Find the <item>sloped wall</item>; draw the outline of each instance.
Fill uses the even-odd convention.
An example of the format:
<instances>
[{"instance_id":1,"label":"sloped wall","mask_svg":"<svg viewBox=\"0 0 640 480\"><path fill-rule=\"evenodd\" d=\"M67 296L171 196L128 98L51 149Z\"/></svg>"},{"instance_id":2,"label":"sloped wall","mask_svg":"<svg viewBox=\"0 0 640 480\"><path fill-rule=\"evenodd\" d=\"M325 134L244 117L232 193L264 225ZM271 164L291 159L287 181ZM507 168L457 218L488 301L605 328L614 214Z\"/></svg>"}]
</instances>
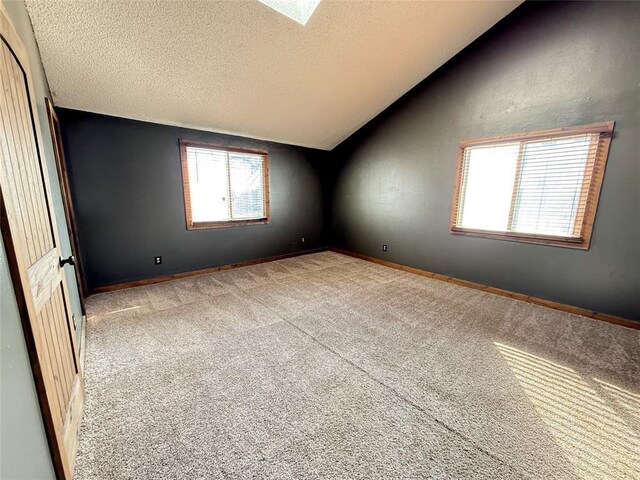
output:
<instances>
[{"instance_id":1,"label":"sloped wall","mask_svg":"<svg viewBox=\"0 0 640 480\"><path fill-rule=\"evenodd\" d=\"M640 321L640 88L640 2L537 3L524 4L332 152L337 170L333 194L332 245L394 262ZM617 121L591 244L589 251L451 235L448 231L458 141L465 139L590 123L605 120ZM387 253L382 252L382 243L389 245Z\"/></svg>"}]
</instances>

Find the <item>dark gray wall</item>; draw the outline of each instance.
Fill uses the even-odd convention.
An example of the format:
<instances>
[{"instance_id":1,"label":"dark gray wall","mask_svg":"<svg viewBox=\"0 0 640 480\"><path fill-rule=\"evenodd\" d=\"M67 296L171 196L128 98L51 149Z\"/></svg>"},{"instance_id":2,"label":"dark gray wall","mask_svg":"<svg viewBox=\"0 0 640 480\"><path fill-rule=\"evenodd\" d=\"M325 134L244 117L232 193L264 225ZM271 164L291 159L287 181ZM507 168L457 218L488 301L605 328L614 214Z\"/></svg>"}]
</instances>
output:
<instances>
[{"instance_id":1,"label":"dark gray wall","mask_svg":"<svg viewBox=\"0 0 640 480\"><path fill-rule=\"evenodd\" d=\"M633 319L640 319L640 3L526 3L518 9L332 152L339 168L334 188L332 245L407 265ZM462 139L589 123L604 120L617 121L590 249L586 251L453 235L448 233L457 144ZM382 243L389 244L389 252L382 253Z\"/></svg>"},{"instance_id":2,"label":"dark gray wall","mask_svg":"<svg viewBox=\"0 0 640 480\"><path fill-rule=\"evenodd\" d=\"M244 261L328 246L329 209L324 207L327 200L329 180L325 174L326 152L206 132L63 109L58 109L69 166L69 173L79 232L79 239L87 283L90 289L111 284ZM270 209L271 219L270 224L192 231L186 229L178 139L202 140L214 143L265 149L269 152ZM163 264L155 267L153 259L157 255L163 256ZM305 245L300 243L301 236L306 238Z\"/></svg>"}]
</instances>

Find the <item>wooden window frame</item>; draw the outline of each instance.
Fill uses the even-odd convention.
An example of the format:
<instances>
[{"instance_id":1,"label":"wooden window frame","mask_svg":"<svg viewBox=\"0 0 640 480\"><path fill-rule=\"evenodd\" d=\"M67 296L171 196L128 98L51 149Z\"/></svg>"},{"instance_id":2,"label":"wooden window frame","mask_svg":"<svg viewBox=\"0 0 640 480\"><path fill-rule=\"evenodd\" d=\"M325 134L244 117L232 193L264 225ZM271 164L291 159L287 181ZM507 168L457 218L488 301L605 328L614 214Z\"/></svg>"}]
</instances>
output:
<instances>
[{"instance_id":1,"label":"wooden window frame","mask_svg":"<svg viewBox=\"0 0 640 480\"><path fill-rule=\"evenodd\" d=\"M186 222L186 226L187 230L197 230L236 227L262 224L266 224L270 223L269 180L268 152L264 150L210 143L206 142L186 140L180 140L180 155ZM264 218L244 220L230 220L207 222L193 222L192 215L188 167L187 154L187 147L195 147L237 153L257 154L263 157L263 189L264 211L265 215Z\"/></svg>"},{"instance_id":2,"label":"wooden window frame","mask_svg":"<svg viewBox=\"0 0 640 480\"><path fill-rule=\"evenodd\" d=\"M450 234L462 235L555 246L585 250L589 249L610 146L610 142L613 135L615 121L606 121L585 125L527 132L516 134L466 140L461 141L458 148L450 221ZM590 172L586 172L581 191L581 198L586 197L584 212L581 219L577 217L574 229L575 236L571 237L476 229L471 229L457 226L461 196L462 179L464 164L464 153L466 148L485 145L532 141L550 138L560 138L585 134L598 134L598 140L592 148L596 148L593 168ZM520 151L516 171L520 169L521 155ZM510 212L510 225L512 220ZM518 177L516 173L516 182Z\"/></svg>"}]
</instances>

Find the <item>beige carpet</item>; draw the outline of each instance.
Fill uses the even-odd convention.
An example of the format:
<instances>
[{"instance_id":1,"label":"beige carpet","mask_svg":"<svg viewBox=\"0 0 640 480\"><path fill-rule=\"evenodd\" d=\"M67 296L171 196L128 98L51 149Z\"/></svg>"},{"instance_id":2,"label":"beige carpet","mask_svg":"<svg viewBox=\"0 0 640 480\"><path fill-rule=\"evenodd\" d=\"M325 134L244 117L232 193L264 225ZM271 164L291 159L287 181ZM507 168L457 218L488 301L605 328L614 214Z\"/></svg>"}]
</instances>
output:
<instances>
[{"instance_id":1,"label":"beige carpet","mask_svg":"<svg viewBox=\"0 0 640 480\"><path fill-rule=\"evenodd\" d=\"M401 272L334 253L325 252L266 264L90 297L85 374L87 394L76 472L77 479L318 478L363 479L430 478L554 478L559 479L640 478L640 332Z\"/></svg>"}]
</instances>

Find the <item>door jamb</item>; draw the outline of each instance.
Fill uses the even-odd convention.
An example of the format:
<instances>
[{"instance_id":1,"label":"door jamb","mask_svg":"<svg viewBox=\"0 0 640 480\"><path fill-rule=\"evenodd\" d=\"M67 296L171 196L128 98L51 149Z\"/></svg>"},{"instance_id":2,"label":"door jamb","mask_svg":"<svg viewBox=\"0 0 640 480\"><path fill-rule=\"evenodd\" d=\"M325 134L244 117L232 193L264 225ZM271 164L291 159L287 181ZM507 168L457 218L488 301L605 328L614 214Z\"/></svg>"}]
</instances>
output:
<instances>
[{"instance_id":1,"label":"door jamb","mask_svg":"<svg viewBox=\"0 0 640 480\"><path fill-rule=\"evenodd\" d=\"M71 245L71 249L75 259L75 264L74 268L78 286L82 315L86 315L85 300L87 296L87 289L82 262L78 239L78 233L69 180L68 175L68 171L62 138L60 128L60 124L52 102L46 96L45 98L48 120L53 146L56 168L61 190L67 229Z\"/></svg>"}]
</instances>

